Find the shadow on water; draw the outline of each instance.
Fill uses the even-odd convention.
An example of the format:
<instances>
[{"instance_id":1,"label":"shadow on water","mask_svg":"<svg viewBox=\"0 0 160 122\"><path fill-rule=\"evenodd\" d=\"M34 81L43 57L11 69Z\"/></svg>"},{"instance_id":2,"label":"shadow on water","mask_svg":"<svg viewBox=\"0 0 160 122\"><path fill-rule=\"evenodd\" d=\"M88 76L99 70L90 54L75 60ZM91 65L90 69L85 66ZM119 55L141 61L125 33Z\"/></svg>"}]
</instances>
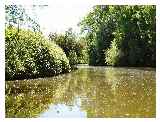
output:
<instances>
[{"instance_id":1,"label":"shadow on water","mask_svg":"<svg viewBox=\"0 0 160 122\"><path fill-rule=\"evenodd\" d=\"M156 113L156 90L155 69L153 68L134 68L126 68L101 67L79 66L79 69L69 74L56 76L56 77L40 79L26 80L10 81L6 81L6 117L155 117Z\"/></svg>"}]
</instances>

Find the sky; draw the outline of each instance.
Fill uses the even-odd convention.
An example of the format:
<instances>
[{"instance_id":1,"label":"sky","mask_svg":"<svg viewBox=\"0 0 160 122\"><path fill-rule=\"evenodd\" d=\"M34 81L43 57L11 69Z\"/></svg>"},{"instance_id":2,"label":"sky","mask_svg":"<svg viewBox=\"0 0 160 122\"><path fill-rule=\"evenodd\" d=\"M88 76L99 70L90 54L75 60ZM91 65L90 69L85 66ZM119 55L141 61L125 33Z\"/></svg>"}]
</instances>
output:
<instances>
[{"instance_id":1,"label":"sky","mask_svg":"<svg viewBox=\"0 0 160 122\"><path fill-rule=\"evenodd\" d=\"M129 0L125 3L120 0L5 0L5 4L15 4L26 5L26 8L31 5L47 5L49 6L43 9L39 9L35 10L35 14L34 15L33 11L29 10L28 11L29 14L34 17L37 15L38 21L40 24L42 31L45 35L47 35L51 32L59 32L57 33L63 32L67 29L71 27L74 28L72 29L78 33L80 30L80 28L76 26L84 16L91 10L94 5L105 4L113 4L117 3L122 5L123 4L134 4L134 1L133 3ZM145 0L145 3L143 4L147 4L146 3L151 0ZM99 2L101 1L106 1L104 2ZM156 1L154 0L153 0L151 1ZM117 2L114 1L119 1ZM110 2L107 2L108 1Z\"/></svg>"},{"instance_id":2,"label":"sky","mask_svg":"<svg viewBox=\"0 0 160 122\"><path fill-rule=\"evenodd\" d=\"M64 32L69 28L71 27L76 33L80 33L80 29L77 25L83 18L88 13L92 10L93 4L79 3L75 3L75 2L68 4L66 1L65 3L57 2L54 0L53 1L55 2L51 3L47 2L42 4L41 5L45 5L49 5L48 6L41 8L36 7L36 9L32 10L30 6L34 4L35 5L39 5L41 4L36 4L38 3L27 4L27 2L25 2L21 3L26 10L27 14L32 17L36 19L38 19L37 20L41 27L41 31L45 34L43 35L47 35L51 32L63 33ZM8 1L7 4L18 4L20 3L15 1L17 0L12 0L12 3L11 0L6 0ZM46 0L48 1L50 0Z\"/></svg>"},{"instance_id":3,"label":"sky","mask_svg":"<svg viewBox=\"0 0 160 122\"><path fill-rule=\"evenodd\" d=\"M54 32L58 32L58 33L66 31L68 28L72 27L74 31L79 32L80 30L78 26L77 25L90 10L91 10L92 6L88 5L55 5L50 5L40 10L38 8L35 13L36 13L38 20L42 29L45 33Z\"/></svg>"}]
</instances>

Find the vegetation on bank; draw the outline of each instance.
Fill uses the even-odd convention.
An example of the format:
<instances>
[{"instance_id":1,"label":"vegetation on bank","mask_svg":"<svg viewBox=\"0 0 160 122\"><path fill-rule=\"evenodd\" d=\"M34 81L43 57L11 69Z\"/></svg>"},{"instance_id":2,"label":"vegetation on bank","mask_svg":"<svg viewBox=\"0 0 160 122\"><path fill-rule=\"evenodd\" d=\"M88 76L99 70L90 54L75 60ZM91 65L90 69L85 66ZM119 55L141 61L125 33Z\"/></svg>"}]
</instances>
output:
<instances>
[{"instance_id":1,"label":"vegetation on bank","mask_svg":"<svg viewBox=\"0 0 160 122\"><path fill-rule=\"evenodd\" d=\"M92 65L100 65L123 66L149 66L156 67L156 7L151 5L145 6L120 6L102 5L94 6L92 11L87 15L84 18L79 24L80 28L81 26L82 33L85 32L85 34L77 35L73 32L71 28L67 30L64 34L50 33L48 39L44 37L41 31L40 26L33 18L29 17L25 11L22 6L10 5L6 7L6 27L5 40L6 48L5 46L6 70L5 69L6 76L6 80L21 79L25 78L40 77L51 76L56 75L62 73L69 72L74 69L74 65L81 63Z\"/></svg>"},{"instance_id":2,"label":"vegetation on bank","mask_svg":"<svg viewBox=\"0 0 160 122\"><path fill-rule=\"evenodd\" d=\"M81 63L87 63L88 58L85 41L81 39L78 40L74 34L71 30L65 32L67 33L63 34L51 34L49 35L49 39L47 39L43 36L41 32L34 32L30 30L16 28L16 27L11 26L6 28L5 38L6 48L5 46L6 62L6 80L18 79L31 78L38 77L53 76L62 73L70 72L71 70L75 69L75 65Z\"/></svg>"},{"instance_id":3,"label":"vegetation on bank","mask_svg":"<svg viewBox=\"0 0 160 122\"><path fill-rule=\"evenodd\" d=\"M5 46L6 44L5 51L5 72L6 80L23 79L33 78L38 77L53 76L58 74L63 73L69 72L74 69L74 65L78 63L86 63L86 54L84 42L80 41L79 40L72 31L70 28L65 34L56 34L56 37L54 33L49 35L49 39L48 39L44 37L42 31L41 33L40 25L32 18L28 15L23 7L24 6L11 5L7 5L6 7L5 5L6 13L6 17L5 42Z\"/></svg>"},{"instance_id":4,"label":"vegetation on bank","mask_svg":"<svg viewBox=\"0 0 160 122\"><path fill-rule=\"evenodd\" d=\"M16 28L12 27L8 27L7 29L6 27L5 44L6 42L5 48L6 68L5 73L6 71L6 79L17 79L26 78L37 77L50 76L66 72L69 72L70 70L69 60L67 59L66 55L60 47L52 42L51 42L43 37L41 33L31 32L33 31L21 29L19 30Z\"/></svg>"},{"instance_id":5,"label":"vegetation on bank","mask_svg":"<svg viewBox=\"0 0 160 122\"><path fill-rule=\"evenodd\" d=\"M86 36L87 44L88 44L89 62L90 65L101 65L124 66L151 66L155 67L156 63L156 6L152 5L143 6L139 6L135 5L136 6L106 5L97 5L99 6L94 6L92 11L86 16L84 18L79 24L83 32L87 32Z\"/></svg>"},{"instance_id":6,"label":"vegetation on bank","mask_svg":"<svg viewBox=\"0 0 160 122\"><path fill-rule=\"evenodd\" d=\"M72 30L72 28L69 28L64 34L50 33L49 35L49 39L54 42L62 48L66 55L69 60L71 66L73 66L77 64L87 64L88 62L87 44L85 39L83 38L78 38L78 36L76 36L76 35Z\"/></svg>"}]
</instances>

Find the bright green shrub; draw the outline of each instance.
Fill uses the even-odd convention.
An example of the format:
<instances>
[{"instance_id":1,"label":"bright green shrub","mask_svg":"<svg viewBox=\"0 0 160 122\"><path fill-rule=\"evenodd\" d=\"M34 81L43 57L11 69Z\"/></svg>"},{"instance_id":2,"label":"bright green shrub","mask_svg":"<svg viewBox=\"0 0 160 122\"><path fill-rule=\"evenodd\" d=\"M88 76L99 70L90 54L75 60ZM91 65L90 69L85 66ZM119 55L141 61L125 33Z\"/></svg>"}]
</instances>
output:
<instances>
[{"instance_id":1,"label":"bright green shrub","mask_svg":"<svg viewBox=\"0 0 160 122\"><path fill-rule=\"evenodd\" d=\"M113 40L110 48L106 50L105 56L106 55L105 59L107 64L110 65L114 66L118 64L117 63L119 59L119 55L120 53L117 45L115 40Z\"/></svg>"},{"instance_id":2,"label":"bright green shrub","mask_svg":"<svg viewBox=\"0 0 160 122\"><path fill-rule=\"evenodd\" d=\"M67 72L70 71L69 61L68 60L65 54L61 48L52 42L50 42L43 37L41 33L36 33L28 30L20 29L19 31L15 28L11 27L7 27L9 28L6 28L5 37L5 54L6 62L5 60L6 65L6 69L5 71L6 75L6 79L16 79L27 78L43 76L49 76L58 74L63 72Z\"/></svg>"}]
</instances>

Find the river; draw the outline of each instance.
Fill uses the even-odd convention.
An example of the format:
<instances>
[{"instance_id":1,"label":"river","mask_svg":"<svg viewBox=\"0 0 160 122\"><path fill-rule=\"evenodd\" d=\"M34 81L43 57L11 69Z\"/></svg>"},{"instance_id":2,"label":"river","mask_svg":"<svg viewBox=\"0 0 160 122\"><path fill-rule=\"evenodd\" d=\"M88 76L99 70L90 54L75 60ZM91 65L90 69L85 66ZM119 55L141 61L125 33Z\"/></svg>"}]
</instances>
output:
<instances>
[{"instance_id":1,"label":"river","mask_svg":"<svg viewBox=\"0 0 160 122\"><path fill-rule=\"evenodd\" d=\"M156 117L156 73L155 68L150 68L120 67L122 68L104 67L79 66L77 70L67 74L63 74L55 77L43 78L26 80L6 81L6 117L58 117L65 118L69 117L92 118L98 117L102 118L107 117L152 117L150 118Z\"/></svg>"}]
</instances>

